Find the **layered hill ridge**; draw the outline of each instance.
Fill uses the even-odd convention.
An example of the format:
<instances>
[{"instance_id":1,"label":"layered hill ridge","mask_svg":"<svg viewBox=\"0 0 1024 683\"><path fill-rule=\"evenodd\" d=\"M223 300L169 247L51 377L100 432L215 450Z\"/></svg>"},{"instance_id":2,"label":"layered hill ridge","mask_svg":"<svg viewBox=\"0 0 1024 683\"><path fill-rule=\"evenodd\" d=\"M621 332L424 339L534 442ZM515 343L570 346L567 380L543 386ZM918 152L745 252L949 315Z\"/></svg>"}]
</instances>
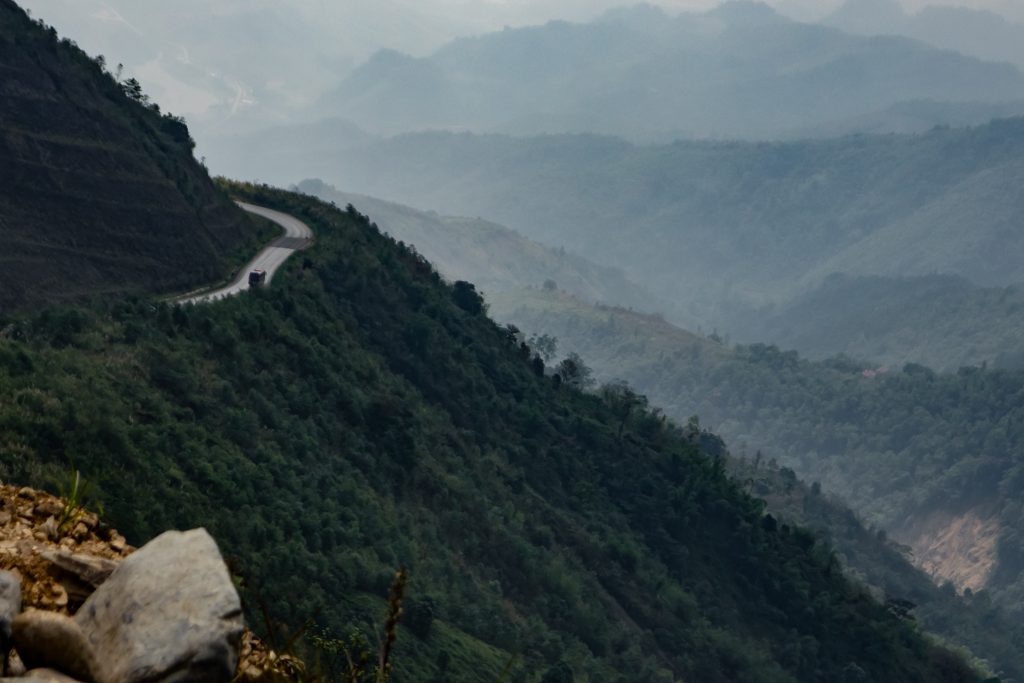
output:
<instances>
[{"instance_id":1,"label":"layered hill ridge","mask_svg":"<svg viewBox=\"0 0 1024 683\"><path fill-rule=\"evenodd\" d=\"M764 4L737 0L705 13L662 14L659 22L651 19L661 11L646 7L617 12L585 25L559 22L456 40L425 58L414 58L392 51L378 52L316 107L383 135L430 129L531 135L585 132L620 136L639 141L697 137L766 139L881 110L906 100L931 99L959 102L999 102L1024 99L1024 75L1010 64L986 62L897 36L869 37L851 36L833 28L789 21Z\"/></svg>"},{"instance_id":2,"label":"layered hill ridge","mask_svg":"<svg viewBox=\"0 0 1024 683\"><path fill-rule=\"evenodd\" d=\"M909 362L918 363L939 371L955 371L962 367L984 365L1006 369L1024 369L1024 355L1019 344L1024 325L1024 292L1020 286L981 288L962 278L950 276L889 277L859 277L832 275L821 286L762 316L751 316L746 325L735 331L745 339L759 339L775 343L781 347L798 349L808 358L820 360L840 354L897 367Z\"/></svg>"},{"instance_id":3,"label":"layered hill ridge","mask_svg":"<svg viewBox=\"0 0 1024 683\"><path fill-rule=\"evenodd\" d=\"M981 364L1002 368L1022 368L1024 360L1017 341L1024 326L1024 297L1019 286L979 287L963 276L945 275L906 276L903 269L891 268L899 277L833 274L789 300L746 314L730 316L730 324L722 327L735 338L768 342L796 350L816 361L840 354L897 367L909 362L919 363L940 371ZM538 287L545 280L584 301L628 307L647 312L674 311L673 305L632 283L621 271L597 265L562 249L552 250L487 220L447 217L356 194L342 193L320 181L303 181L298 189L341 205L351 202L365 210L386 232L416 247L448 277L475 282L488 297ZM963 215L977 225L985 203L977 198ZM909 238L903 251L909 255L923 247ZM879 261L894 257L881 245L873 258ZM537 225L531 229L535 235L560 233ZM683 259L678 266L683 276L692 263ZM943 236L923 236L925 248L930 238L942 244ZM502 308L509 310L508 297L502 296ZM961 247L941 247L949 255ZM855 271L862 269L848 264L842 268ZM1005 210L1011 217L1017 209L1012 206ZM692 294L686 289L681 299Z\"/></svg>"},{"instance_id":4,"label":"layered hill ridge","mask_svg":"<svg viewBox=\"0 0 1024 683\"><path fill-rule=\"evenodd\" d=\"M979 288L964 277L935 275L908 277L856 276L833 274L811 289L788 302L734 320L728 333L743 340L760 340L796 350L811 360L822 360L842 354L869 364L897 367L916 362L938 371L953 371L966 366L985 366L1006 369L1024 369L1024 355L1017 344L1024 326L1024 293L1020 286ZM448 279L475 282L488 300L498 300L502 316L514 309L517 296L530 304L533 289L540 289L543 282L584 302L636 309L636 319L654 320L642 314L672 310L666 303L628 280L620 270L597 265L562 249L552 250L511 230L482 219L448 217L364 196L340 192L319 180L299 183L299 190L342 206L350 202L361 208L387 233L411 245L428 257ZM661 330L687 334L662 321Z\"/></svg>"},{"instance_id":5,"label":"layered hill ridge","mask_svg":"<svg viewBox=\"0 0 1024 683\"><path fill-rule=\"evenodd\" d=\"M941 48L954 50L983 59L1013 63L1024 67L1024 25L987 10L958 5L930 4L913 13L907 12L900 3L894 0L849 0L823 20L828 24L856 34L888 34L903 35Z\"/></svg>"},{"instance_id":6,"label":"layered hill ridge","mask_svg":"<svg viewBox=\"0 0 1024 683\"><path fill-rule=\"evenodd\" d=\"M212 183L205 169L194 160L189 132L181 120L161 114L136 91L134 100L102 67L67 40L59 41L55 31L33 21L11 0L0 0L0 184L0 311L39 302L126 291L172 291L215 280L226 274L227 256L253 232L250 222Z\"/></svg>"},{"instance_id":7,"label":"layered hill ridge","mask_svg":"<svg viewBox=\"0 0 1024 683\"><path fill-rule=\"evenodd\" d=\"M592 260L621 268L628 277L660 296L672 295L678 305L665 313L688 326L727 330L767 305L783 303L817 286L833 273L880 276L957 275L984 286L1004 286L1024 281L1024 244L1017 224L1024 207L1018 186L1024 175L1024 119L1014 118L966 129L936 129L922 135L849 137L833 140L784 143L684 142L661 146L638 146L615 139L586 136L509 137L438 133L400 136L347 153L328 180L352 190L456 214L485 216L543 242L557 243Z\"/></svg>"}]
</instances>

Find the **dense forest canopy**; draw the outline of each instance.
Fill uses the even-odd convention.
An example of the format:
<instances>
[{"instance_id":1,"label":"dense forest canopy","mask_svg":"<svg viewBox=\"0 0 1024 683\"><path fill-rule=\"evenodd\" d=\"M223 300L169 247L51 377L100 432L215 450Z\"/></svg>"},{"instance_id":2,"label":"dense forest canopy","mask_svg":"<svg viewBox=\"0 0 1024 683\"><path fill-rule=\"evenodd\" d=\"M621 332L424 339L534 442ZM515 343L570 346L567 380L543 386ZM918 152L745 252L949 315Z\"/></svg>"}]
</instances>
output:
<instances>
[{"instance_id":1,"label":"dense forest canopy","mask_svg":"<svg viewBox=\"0 0 1024 683\"><path fill-rule=\"evenodd\" d=\"M762 344L730 346L722 339L685 333L662 320L618 309L586 306L561 293L538 290L494 302L496 314L530 333L555 336L563 352L575 351L587 360L600 380L624 379L678 420L695 414L749 456L761 449L806 479L838 494L869 521L911 541L926 542L930 533L922 530L938 514L977 517L992 524L990 548L979 544L986 539L966 539L966 547L951 553L978 553L991 559L977 568L981 583L963 583L987 588L1008 608L1020 613L1024 565L1021 541L1021 446L1024 440L1024 373L968 367L949 373L938 373L918 363L889 368L840 356L818 362L805 361L797 353Z\"/></svg>"}]
</instances>

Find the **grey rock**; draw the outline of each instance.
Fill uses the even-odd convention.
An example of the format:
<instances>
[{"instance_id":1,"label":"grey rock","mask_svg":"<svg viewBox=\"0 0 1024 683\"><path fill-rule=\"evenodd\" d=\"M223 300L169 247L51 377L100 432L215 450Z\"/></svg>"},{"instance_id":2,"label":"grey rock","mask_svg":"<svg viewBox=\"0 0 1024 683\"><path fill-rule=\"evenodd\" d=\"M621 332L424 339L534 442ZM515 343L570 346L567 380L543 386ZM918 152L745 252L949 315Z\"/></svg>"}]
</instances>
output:
<instances>
[{"instance_id":1,"label":"grey rock","mask_svg":"<svg viewBox=\"0 0 1024 683\"><path fill-rule=\"evenodd\" d=\"M24 678L18 679L23 683L30 683L24 679L33 679L36 681L47 681L50 683L82 683L77 680L53 669L41 668L43 669L34 669L29 671L24 674Z\"/></svg>"},{"instance_id":2,"label":"grey rock","mask_svg":"<svg viewBox=\"0 0 1024 683\"><path fill-rule=\"evenodd\" d=\"M7 667L6 675L12 677L22 676L26 671L24 664L16 652L11 652Z\"/></svg>"},{"instance_id":3,"label":"grey rock","mask_svg":"<svg viewBox=\"0 0 1024 683\"><path fill-rule=\"evenodd\" d=\"M12 632L12 623L14 619L21 611L21 585L19 577L10 571L0 571L0 658L5 659L10 647ZM6 660L0 664L6 667Z\"/></svg>"},{"instance_id":4,"label":"grey rock","mask_svg":"<svg viewBox=\"0 0 1024 683\"><path fill-rule=\"evenodd\" d=\"M55 517L50 516L40 525L40 529L43 534L42 540L48 539L55 541L59 539L59 524ZM34 533L39 534L39 529Z\"/></svg>"},{"instance_id":5,"label":"grey rock","mask_svg":"<svg viewBox=\"0 0 1024 683\"><path fill-rule=\"evenodd\" d=\"M97 660L87 639L80 627L72 618L60 613L30 609L16 617L13 622L13 640L19 656L29 670L41 668L51 668L82 681L93 681Z\"/></svg>"},{"instance_id":6,"label":"grey rock","mask_svg":"<svg viewBox=\"0 0 1024 683\"><path fill-rule=\"evenodd\" d=\"M64 550L49 550L41 553L41 557L66 572L95 588L105 582L117 567L119 562L96 556L80 553L74 553Z\"/></svg>"},{"instance_id":7,"label":"grey rock","mask_svg":"<svg viewBox=\"0 0 1024 683\"><path fill-rule=\"evenodd\" d=\"M82 606L75 618L88 638L94 651L103 653L95 673L97 683L229 683L235 673L244 625L240 600L215 542L203 528L186 532L166 532L125 559L113 573Z\"/></svg>"},{"instance_id":8,"label":"grey rock","mask_svg":"<svg viewBox=\"0 0 1024 683\"><path fill-rule=\"evenodd\" d=\"M47 517L60 517L64 511L64 505L58 501L53 499L46 499L37 503L34 507L34 514L38 517L46 518Z\"/></svg>"}]
</instances>

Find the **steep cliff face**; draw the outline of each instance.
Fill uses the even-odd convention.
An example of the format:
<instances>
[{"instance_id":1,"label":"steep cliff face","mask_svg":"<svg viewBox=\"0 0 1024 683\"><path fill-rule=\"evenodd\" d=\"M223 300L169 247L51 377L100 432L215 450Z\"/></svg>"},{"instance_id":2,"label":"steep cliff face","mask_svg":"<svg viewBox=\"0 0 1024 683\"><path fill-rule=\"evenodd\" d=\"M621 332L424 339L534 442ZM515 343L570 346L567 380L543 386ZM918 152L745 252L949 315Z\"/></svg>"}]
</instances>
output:
<instances>
[{"instance_id":1,"label":"steep cliff face","mask_svg":"<svg viewBox=\"0 0 1024 683\"><path fill-rule=\"evenodd\" d=\"M192 142L183 121L160 113L138 90L131 96L96 61L40 23L34 22L11 0L0 0L0 303L0 311L33 303L130 290L153 291L181 289L222 276L227 254L243 240L250 225L247 218L215 187L205 170L192 156Z\"/></svg>"}]
</instances>

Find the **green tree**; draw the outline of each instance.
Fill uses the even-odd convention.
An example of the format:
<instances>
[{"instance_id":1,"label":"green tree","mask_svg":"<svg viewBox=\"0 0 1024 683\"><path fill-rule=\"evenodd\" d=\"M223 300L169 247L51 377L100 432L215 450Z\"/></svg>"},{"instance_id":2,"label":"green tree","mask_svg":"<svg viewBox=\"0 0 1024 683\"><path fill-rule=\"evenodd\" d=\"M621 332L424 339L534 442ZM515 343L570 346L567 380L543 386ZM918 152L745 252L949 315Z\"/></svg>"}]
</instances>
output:
<instances>
[{"instance_id":1,"label":"green tree","mask_svg":"<svg viewBox=\"0 0 1024 683\"><path fill-rule=\"evenodd\" d=\"M532 335L527 342L528 346L539 355L541 356L546 363L551 361L557 353L558 343L558 339L546 333L541 335Z\"/></svg>"},{"instance_id":2,"label":"green tree","mask_svg":"<svg viewBox=\"0 0 1024 683\"><path fill-rule=\"evenodd\" d=\"M454 283L453 300L459 307L473 315L480 315L484 310L484 301L473 284L465 281L458 281Z\"/></svg>"},{"instance_id":3,"label":"green tree","mask_svg":"<svg viewBox=\"0 0 1024 683\"><path fill-rule=\"evenodd\" d=\"M560 662L549 669L543 676L540 683L574 683L575 677L573 670L566 662Z\"/></svg>"},{"instance_id":4,"label":"green tree","mask_svg":"<svg viewBox=\"0 0 1024 683\"><path fill-rule=\"evenodd\" d=\"M582 390L588 389L595 384L591 368L587 366L581 357L577 353L572 352L556 366L555 371L561 378L562 382L569 386Z\"/></svg>"}]
</instances>

